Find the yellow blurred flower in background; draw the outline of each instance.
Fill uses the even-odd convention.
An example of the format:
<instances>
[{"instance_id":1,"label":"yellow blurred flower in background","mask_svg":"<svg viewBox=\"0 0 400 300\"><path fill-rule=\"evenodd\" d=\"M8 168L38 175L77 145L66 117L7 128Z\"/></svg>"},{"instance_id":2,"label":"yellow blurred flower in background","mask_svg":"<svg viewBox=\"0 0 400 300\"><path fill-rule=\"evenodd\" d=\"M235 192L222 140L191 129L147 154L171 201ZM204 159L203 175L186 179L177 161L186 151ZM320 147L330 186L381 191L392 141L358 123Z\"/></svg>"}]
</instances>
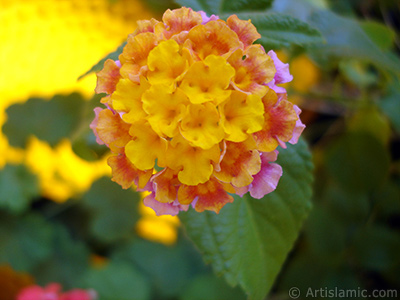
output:
<instances>
[{"instance_id":1,"label":"yellow blurred flower in background","mask_svg":"<svg viewBox=\"0 0 400 300\"><path fill-rule=\"evenodd\" d=\"M5 109L12 104L25 101L32 96L50 98L55 94L67 94L78 91L88 99L92 97L95 84L95 75L88 76L77 82L78 77L84 73L108 53L114 50L136 26L137 19L150 17L152 15L142 2L133 0L110 1L106 0L1 0L0 5L0 22L2 29L0 33L0 63L2 67L0 73L0 127L6 120ZM70 143L63 141L54 149L42 141L33 140L26 154L26 160L32 171L39 176L43 194L57 201L65 200L76 192L81 192L88 188L96 176L92 174L107 174L106 169L100 169L98 165L106 162L89 163L81 159L73 153ZM24 154L22 150L9 147L6 137L0 132L0 169L7 163L21 163L24 159ZM35 154L37 159L31 159Z\"/></svg>"},{"instance_id":2,"label":"yellow blurred flower in background","mask_svg":"<svg viewBox=\"0 0 400 300\"><path fill-rule=\"evenodd\" d=\"M290 61L290 72L293 76L293 80L291 82L283 84L282 86L289 90L291 101L301 107L303 99L302 94L309 92L320 82L321 76L321 71L318 67L307 55L303 54L290 58L289 58L288 54L282 51L277 51L277 56L283 61Z\"/></svg>"},{"instance_id":3,"label":"yellow blurred flower in background","mask_svg":"<svg viewBox=\"0 0 400 300\"><path fill-rule=\"evenodd\" d=\"M32 137L27 147L26 160L27 165L33 173L38 175L41 189L44 196L58 202L62 202L66 200L74 194L81 193L90 188L91 183L105 174L109 173L105 159L93 162L87 162L76 155L72 150L71 142L66 139L62 141L53 149L46 143L41 141L34 137Z\"/></svg>"},{"instance_id":4,"label":"yellow blurred flower in background","mask_svg":"<svg viewBox=\"0 0 400 300\"><path fill-rule=\"evenodd\" d=\"M321 76L320 71L313 61L306 55L302 54L302 55L296 57L292 60L290 65L291 69L291 72L293 76L293 80L289 85L296 91L302 93L308 92L314 86L319 82Z\"/></svg>"},{"instance_id":5,"label":"yellow blurred flower in background","mask_svg":"<svg viewBox=\"0 0 400 300\"><path fill-rule=\"evenodd\" d=\"M0 90L6 102L22 101L34 95L38 96L49 97L57 93L69 93L73 91L78 91L89 97L94 93L93 76L77 82L77 78L105 55L115 49L122 41L136 26L136 20L150 16L148 11L140 1L122 0L118 1L98 0L1 0L0 9L2 29L0 35L2 43L0 47L2 70L0 74Z\"/></svg>"},{"instance_id":6,"label":"yellow blurred flower in background","mask_svg":"<svg viewBox=\"0 0 400 300\"><path fill-rule=\"evenodd\" d=\"M0 32L0 62L1 66L0 77L0 128L7 119L5 111L10 105L26 101L33 96L49 99L56 94L68 94L79 91L87 100L93 97L96 79L94 74L88 75L78 82L77 78L88 70L108 53L115 50L137 26L136 20L151 18L153 14L143 1L135 0L1 0L0 5L0 23L2 28ZM62 202L89 189L93 181L104 175L109 175L109 168L106 163L106 158L96 161L88 162L73 153L71 142L65 139L53 148L47 143L32 136L25 150L11 147L5 135L0 130L0 170L7 164L25 163L31 171L38 176L42 195L51 200ZM143 217L137 225L138 232L143 237L167 244L173 244L177 237L178 219L165 217L161 219L151 215L144 206L140 208Z\"/></svg>"},{"instance_id":7,"label":"yellow blurred flower in background","mask_svg":"<svg viewBox=\"0 0 400 300\"><path fill-rule=\"evenodd\" d=\"M167 215L157 216L153 209L144 205L142 200L139 204L139 211L142 217L136 224L136 231L138 235L144 238L167 245L171 245L175 243L177 239L178 235L177 229L180 224L179 218L177 216L173 216ZM149 194L145 192L141 194L143 197Z\"/></svg>"}]
</instances>

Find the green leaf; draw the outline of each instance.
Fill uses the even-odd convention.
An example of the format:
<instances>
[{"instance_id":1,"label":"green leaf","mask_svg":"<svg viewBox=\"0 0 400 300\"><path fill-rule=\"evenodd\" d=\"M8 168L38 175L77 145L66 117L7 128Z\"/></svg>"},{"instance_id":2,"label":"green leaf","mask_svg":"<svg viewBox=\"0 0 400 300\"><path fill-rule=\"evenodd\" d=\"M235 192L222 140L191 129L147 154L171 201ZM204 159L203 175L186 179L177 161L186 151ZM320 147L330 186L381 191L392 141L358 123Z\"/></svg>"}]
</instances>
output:
<instances>
[{"instance_id":1,"label":"green leaf","mask_svg":"<svg viewBox=\"0 0 400 300\"><path fill-rule=\"evenodd\" d=\"M319 11L312 14L309 21L314 26L319 29L328 42L323 46L313 49L314 55L326 57L332 56L339 57L356 58L362 60L366 60L372 63L376 66L394 72L400 72L400 60L395 56L388 53L384 52L372 41L358 24L357 21L337 15L329 11Z\"/></svg>"},{"instance_id":2,"label":"green leaf","mask_svg":"<svg viewBox=\"0 0 400 300\"><path fill-rule=\"evenodd\" d=\"M357 20L338 15L328 10L324 10L305 1L287 0L274 1L273 10L277 12L288 14L301 20L318 29L326 40L326 44L316 45L310 49L314 59L324 62L329 63L335 58L353 58L370 62L379 68L395 72L400 72L400 59L391 53L382 51L377 44L374 43L360 26Z\"/></svg>"},{"instance_id":3,"label":"green leaf","mask_svg":"<svg viewBox=\"0 0 400 300\"><path fill-rule=\"evenodd\" d=\"M380 49L385 50L390 50L393 45L396 37L396 33L391 29L384 25L384 24L373 21L367 20L369 21L358 21L361 27L366 33L369 37Z\"/></svg>"},{"instance_id":4,"label":"green leaf","mask_svg":"<svg viewBox=\"0 0 400 300\"><path fill-rule=\"evenodd\" d=\"M326 165L329 172L340 185L349 190L370 191L377 188L387 179L389 170L390 162L389 154L380 140L369 134L362 132L352 132L341 137L331 145L326 154Z\"/></svg>"},{"instance_id":5,"label":"green leaf","mask_svg":"<svg viewBox=\"0 0 400 300\"><path fill-rule=\"evenodd\" d=\"M367 88L365 87L376 85L378 81L378 74L372 70L370 70L369 64L358 60L350 59L348 60L342 60L339 64L339 68L341 72L348 80L352 82L358 86L362 88Z\"/></svg>"},{"instance_id":6,"label":"green leaf","mask_svg":"<svg viewBox=\"0 0 400 300\"><path fill-rule=\"evenodd\" d=\"M91 130L85 133L84 135L73 141L72 149L76 155L85 160L90 161L96 161L102 158L105 154L109 153L109 148L104 145L100 145L96 142L96 138L90 128L88 127Z\"/></svg>"},{"instance_id":7,"label":"green leaf","mask_svg":"<svg viewBox=\"0 0 400 300\"><path fill-rule=\"evenodd\" d=\"M90 225L90 229L93 235L102 242L110 243L129 237L133 232L134 225L138 217L137 210L140 195L132 190L124 190L117 184L107 177L103 177L94 183L89 191L83 197L83 203L88 209L91 215Z\"/></svg>"},{"instance_id":8,"label":"green leaf","mask_svg":"<svg viewBox=\"0 0 400 300\"><path fill-rule=\"evenodd\" d=\"M95 107L101 106L100 101L103 95L99 94L100 95L94 95L90 101L85 101L85 102L80 113L80 120L79 124L76 129L71 136L72 148L75 153L82 158L86 160L91 161L97 160L110 150L104 145L99 145L96 141L96 137L90 127L90 123L94 120L95 116L94 111Z\"/></svg>"},{"instance_id":9,"label":"green leaf","mask_svg":"<svg viewBox=\"0 0 400 300\"><path fill-rule=\"evenodd\" d=\"M292 45L307 46L322 43L324 40L321 34L318 30L306 23L296 18L287 15L276 13L237 13L238 17L243 20L249 20L254 24L261 35L261 38L258 42L262 44L267 49L272 49L284 47L289 47Z\"/></svg>"},{"instance_id":10,"label":"green leaf","mask_svg":"<svg viewBox=\"0 0 400 300\"><path fill-rule=\"evenodd\" d=\"M207 13L208 15L220 13L223 1L224 0L178 0L175 2L179 4L179 5L192 8L195 11L203 11Z\"/></svg>"},{"instance_id":11,"label":"green leaf","mask_svg":"<svg viewBox=\"0 0 400 300\"><path fill-rule=\"evenodd\" d=\"M258 12L263 11L269 8L270 8L271 4L272 4L273 0L238 0L234 1L224 0L226 1L222 1L221 13L227 13L225 12L232 13L248 11L256 11Z\"/></svg>"},{"instance_id":12,"label":"green leaf","mask_svg":"<svg viewBox=\"0 0 400 300\"><path fill-rule=\"evenodd\" d=\"M25 103L12 105L6 111L8 118L3 127L3 131L7 136L11 145L18 147L25 147L27 141L30 136L34 135L40 139L46 141L53 146L57 144L62 138L69 137L78 126L80 118L80 112L84 104L82 96L76 93L66 96L59 95L55 96L49 101L37 98L30 99Z\"/></svg>"},{"instance_id":13,"label":"green leaf","mask_svg":"<svg viewBox=\"0 0 400 300\"><path fill-rule=\"evenodd\" d=\"M65 227L60 224L52 224L53 230L52 240L50 244L52 255L42 263L36 266L31 273L39 284L44 285L48 284L50 282L57 282L61 283L65 289L71 289L80 286L82 281L84 272L89 268L89 251L85 244L78 240L73 239Z\"/></svg>"},{"instance_id":14,"label":"green leaf","mask_svg":"<svg viewBox=\"0 0 400 300\"><path fill-rule=\"evenodd\" d=\"M303 0L307 2L308 2L314 6L320 8L324 9L328 9L330 7L334 5L328 2L330 0Z\"/></svg>"},{"instance_id":15,"label":"green leaf","mask_svg":"<svg viewBox=\"0 0 400 300\"><path fill-rule=\"evenodd\" d=\"M14 269L19 270L29 271L43 261L48 258L51 253L52 228L45 221L42 217L35 215L29 215L18 218L12 217L4 214L0 214L0 264L6 263L11 265Z\"/></svg>"},{"instance_id":16,"label":"green leaf","mask_svg":"<svg viewBox=\"0 0 400 300\"><path fill-rule=\"evenodd\" d=\"M123 262L118 262L110 261L105 268L97 269L92 269L85 274L84 285L87 288L94 289L98 294L100 300L145 300L150 299L150 287L149 283L143 275L130 264L127 264Z\"/></svg>"},{"instance_id":17,"label":"green leaf","mask_svg":"<svg viewBox=\"0 0 400 300\"><path fill-rule=\"evenodd\" d=\"M211 212L196 213L193 209L179 215L184 224L188 234L203 254L205 261L211 263L216 273L225 277L229 284L234 285L239 284L249 296L249 299L263 299L269 291L298 235L304 220L307 216L311 208L311 197L312 167L311 156L305 141L300 141L296 146L289 145L288 148L280 151L278 162L283 167L283 175L280 180L277 190L259 200L253 199L247 194L242 198L236 197L233 203L226 205L218 215Z\"/></svg>"},{"instance_id":18,"label":"green leaf","mask_svg":"<svg viewBox=\"0 0 400 300\"><path fill-rule=\"evenodd\" d=\"M4 208L9 211L15 213L20 213L26 210L35 197L39 195L40 192L37 177L29 172L25 166L21 165L6 165L0 172L0 188L1 192L0 197L0 208Z\"/></svg>"},{"instance_id":19,"label":"green leaf","mask_svg":"<svg viewBox=\"0 0 400 300\"><path fill-rule=\"evenodd\" d=\"M115 51L110 53L102 59L89 70L85 73L80 76L79 76L78 80L79 80L90 74L94 72L98 72L103 69L104 63L107 59L118 60L119 55L121 54L126 44L126 42L123 42Z\"/></svg>"},{"instance_id":20,"label":"green leaf","mask_svg":"<svg viewBox=\"0 0 400 300\"><path fill-rule=\"evenodd\" d=\"M271 6L273 0L238 0L234 1L226 0L177 0L176 2L182 6L189 7L196 11L205 11L208 15L214 14L231 13L247 11L261 11L265 10Z\"/></svg>"}]
</instances>

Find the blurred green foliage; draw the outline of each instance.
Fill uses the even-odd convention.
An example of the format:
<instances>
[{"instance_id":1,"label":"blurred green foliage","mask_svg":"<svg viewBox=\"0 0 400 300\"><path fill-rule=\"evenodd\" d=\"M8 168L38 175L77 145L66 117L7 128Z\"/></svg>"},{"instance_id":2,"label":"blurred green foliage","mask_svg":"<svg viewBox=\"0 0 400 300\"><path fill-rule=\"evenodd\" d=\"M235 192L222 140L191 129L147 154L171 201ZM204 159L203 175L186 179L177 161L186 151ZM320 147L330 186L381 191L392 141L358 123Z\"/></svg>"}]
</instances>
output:
<instances>
[{"instance_id":1,"label":"blurred green foliage","mask_svg":"<svg viewBox=\"0 0 400 300\"><path fill-rule=\"evenodd\" d=\"M123 190L108 178L100 178L89 191L61 204L47 200L41 195L36 177L23 166L6 165L0 172L0 264L9 264L15 269L31 273L41 285L56 281L68 288L92 288L98 291L101 300L123 299L246 299L244 291L257 299L262 299L270 288L271 299L288 299L288 289L298 286L303 296L309 288L369 289L400 289L400 107L399 10L397 1L301 1L287 0L265 1L242 1L236 7L233 1L179 0L179 4L223 16L231 11L244 10L242 16L254 20L263 37L260 41L266 49L285 48L291 58L306 53L323 72L322 78L306 93L289 89L289 96L301 96L302 120L307 123L305 138L310 146L314 162L313 207L299 238L285 261L286 254L291 248L310 208L311 163L304 142L293 149L281 150L282 157L303 155L302 159L288 158L289 164L281 163L288 172L282 179L277 191L261 201L246 198L240 203L238 199L219 214L203 213L199 218L193 210L180 216L188 231L180 229L177 243L171 247L139 238L133 227L140 216L138 210L140 195L132 190ZM8 120L2 129L13 145L23 147L32 134L54 146L61 138L70 138L77 154L88 160L99 159L104 153L104 148L98 147L89 129L93 108L100 98L85 103L77 93L67 96L56 96L49 101L35 98L7 109ZM215 250L217 237L224 248ZM100 62L90 71L97 71L102 67ZM187 236L192 237L203 257ZM104 262L92 262L98 255ZM161 7L160 1L153 1L156 7ZM112 55L116 58L122 48ZM236 207L247 205L247 210ZM203 258L213 266L205 265Z\"/></svg>"}]
</instances>

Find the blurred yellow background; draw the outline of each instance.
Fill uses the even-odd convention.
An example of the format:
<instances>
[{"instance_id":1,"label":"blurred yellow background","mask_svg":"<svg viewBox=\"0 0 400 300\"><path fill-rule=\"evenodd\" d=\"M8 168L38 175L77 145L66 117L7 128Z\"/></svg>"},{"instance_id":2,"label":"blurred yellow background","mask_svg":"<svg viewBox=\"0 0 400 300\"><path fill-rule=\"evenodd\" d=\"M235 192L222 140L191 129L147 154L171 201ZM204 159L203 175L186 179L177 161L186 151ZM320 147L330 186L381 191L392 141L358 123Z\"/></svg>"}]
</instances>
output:
<instances>
[{"instance_id":1,"label":"blurred yellow background","mask_svg":"<svg viewBox=\"0 0 400 300\"><path fill-rule=\"evenodd\" d=\"M93 96L96 80L94 73L80 80L76 80L107 54L115 50L135 28L137 20L151 18L153 14L143 1L135 0L15 0L0 0L0 40L0 69L0 127L6 120L5 109L13 104L24 102L33 97L49 99L56 94L68 94L79 91L87 100ZM85 161L74 153L70 141L64 140L53 148L47 143L32 136L26 150L11 148L4 134L0 131L0 169L8 163L14 164L25 163L34 174L39 178L42 195L57 202L63 202L76 194L82 193L89 189L92 183L101 176L108 175L110 171L105 159L92 162ZM143 219L138 222L137 232L147 238L169 244L176 240L178 219L174 218L158 219L142 206Z\"/></svg>"}]
</instances>

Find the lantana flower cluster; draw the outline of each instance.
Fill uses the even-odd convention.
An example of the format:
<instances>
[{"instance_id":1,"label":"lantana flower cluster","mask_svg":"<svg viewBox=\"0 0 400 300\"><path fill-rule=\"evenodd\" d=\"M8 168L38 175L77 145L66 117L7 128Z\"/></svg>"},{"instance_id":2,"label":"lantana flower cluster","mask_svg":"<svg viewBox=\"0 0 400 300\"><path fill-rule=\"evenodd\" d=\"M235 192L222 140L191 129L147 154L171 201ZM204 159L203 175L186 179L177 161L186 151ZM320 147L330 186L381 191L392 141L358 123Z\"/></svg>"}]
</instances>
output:
<instances>
[{"instance_id":1,"label":"lantana flower cluster","mask_svg":"<svg viewBox=\"0 0 400 300\"><path fill-rule=\"evenodd\" d=\"M260 44L252 44L261 37L252 22L241 20L234 14L225 21L212 14L210 18L203 12L196 12L189 8L165 11L161 22L154 19L139 21L136 31L128 37L127 43L117 61L109 59L105 62L103 70L98 73L96 93L107 93L101 101L106 108L95 108L96 117L91 125L99 144L107 144L112 154L108 160L114 180L124 188L129 188L132 184L140 191L150 192L144 200L144 204L154 209L158 215L167 214L175 215L181 210L187 210L190 205L197 211L211 210L218 213L225 204L233 201L232 193L242 196L248 191L253 198L260 198L275 189L282 174L282 168L274 162L277 158L279 145L285 149L285 143L296 143L304 127L299 118L300 109L287 100L286 90L278 85L292 80L287 64L282 63L273 51L266 52Z\"/></svg>"}]
</instances>

